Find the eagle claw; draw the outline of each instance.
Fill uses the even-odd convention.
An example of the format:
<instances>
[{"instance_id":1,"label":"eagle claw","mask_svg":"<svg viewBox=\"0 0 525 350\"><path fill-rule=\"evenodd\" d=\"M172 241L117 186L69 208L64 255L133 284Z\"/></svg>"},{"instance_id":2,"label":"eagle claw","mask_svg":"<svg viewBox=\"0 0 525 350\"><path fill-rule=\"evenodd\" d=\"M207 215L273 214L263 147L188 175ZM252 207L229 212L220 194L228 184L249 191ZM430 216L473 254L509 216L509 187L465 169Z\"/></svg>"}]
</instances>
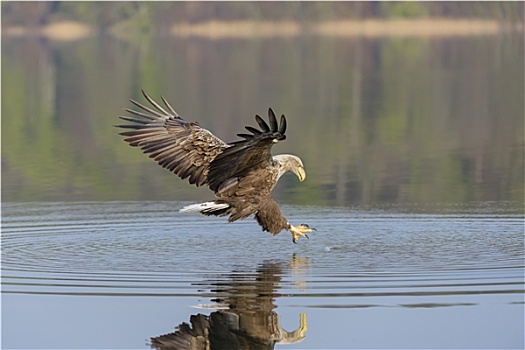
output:
<instances>
[{"instance_id":1,"label":"eagle claw","mask_svg":"<svg viewBox=\"0 0 525 350\"><path fill-rule=\"evenodd\" d=\"M316 229L314 228L309 227L309 225L305 224L301 224L297 226L290 225L289 231L290 231L292 235L292 239L293 243L297 243L297 239L301 237L305 237L305 238L309 239L308 235L305 233L316 231Z\"/></svg>"}]
</instances>

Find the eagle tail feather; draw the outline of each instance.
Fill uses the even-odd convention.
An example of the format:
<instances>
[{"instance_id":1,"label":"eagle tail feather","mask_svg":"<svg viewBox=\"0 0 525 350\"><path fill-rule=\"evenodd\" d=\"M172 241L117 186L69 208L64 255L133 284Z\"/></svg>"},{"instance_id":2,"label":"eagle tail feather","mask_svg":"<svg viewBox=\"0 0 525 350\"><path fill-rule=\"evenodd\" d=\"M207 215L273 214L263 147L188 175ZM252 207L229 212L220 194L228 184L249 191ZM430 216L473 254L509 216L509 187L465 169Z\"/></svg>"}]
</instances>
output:
<instances>
[{"instance_id":1,"label":"eagle tail feather","mask_svg":"<svg viewBox=\"0 0 525 350\"><path fill-rule=\"evenodd\" d=\"M225 215L227 211L230 207L230 205L224 202L218 201L211 201L209 202L199 203L186 206L180 209L179 212L198 212L204 215L215 215L220 216Z\"/></svg>"}]
</instances>

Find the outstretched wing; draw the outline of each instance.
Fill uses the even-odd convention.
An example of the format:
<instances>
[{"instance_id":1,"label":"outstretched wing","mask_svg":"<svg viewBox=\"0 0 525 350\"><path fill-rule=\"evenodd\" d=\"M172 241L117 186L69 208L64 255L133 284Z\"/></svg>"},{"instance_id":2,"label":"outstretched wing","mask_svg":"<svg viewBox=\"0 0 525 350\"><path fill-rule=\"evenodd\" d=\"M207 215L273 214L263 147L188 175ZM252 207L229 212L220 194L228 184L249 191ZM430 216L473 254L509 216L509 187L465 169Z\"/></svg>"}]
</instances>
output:
<instances>
[{"instance_id":1,"label":"outstretched wing","mask_svg":"<svg viewBox=\"0 0 525 350\"><path fill-rule=\"evenodd\" d=\"M221 185L231 179L235 179L244 177L254 170L262 169L272 166L271 146L275 143L285 139L286 123L286 118L282 114L279 125L271 107L268 112L269 121L269 125L257 114L255 118L261 130L248 126L244 127L253 134L237 134L245 140L243 140L232 143L219 154L210 164L208 176L208 184L211 190L216 192L220 189Z\"/></svg>"},{"instance_id":2,"label":"outstretched wing","mask_svg":"<svg viewBox=\"0 0 525 350\"><path fill-rule=\"evenodd\" d=\"M117 125L117 127L129 130L120 133L131 146L140 148L143 152L156 161L163 167L173 172L182 179L189 178L189 183L200 186L208 182L209 165L228 145L195 122L187 122L182 119L165 99L161 97L163 102L168 110L164 109L142 90L144 96L154 109L148 107L133 100L129 100L143 111L125 110L134 116L120 116L120 118L133 124Z\"/></svg>"}]
</instances>

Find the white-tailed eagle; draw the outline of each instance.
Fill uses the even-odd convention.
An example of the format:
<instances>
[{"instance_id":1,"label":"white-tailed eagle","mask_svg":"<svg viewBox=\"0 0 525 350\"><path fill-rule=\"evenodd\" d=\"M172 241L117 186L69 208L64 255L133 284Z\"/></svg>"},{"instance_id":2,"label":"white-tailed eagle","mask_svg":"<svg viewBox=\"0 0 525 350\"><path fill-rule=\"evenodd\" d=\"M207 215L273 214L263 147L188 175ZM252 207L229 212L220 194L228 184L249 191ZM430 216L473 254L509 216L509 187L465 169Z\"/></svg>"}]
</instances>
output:
<instances>
[{"instance_id":1,"label":"white-tailed eagle","mask_svg":"<svg viewBox=\"0 0 525 350\"><path fill-rule=\"evenodd\" d=\"M272 156L271 151L272 145L286 138L286 118L282 114L279 124L271 107L268 112L269 125L259 115L255 117L260 129L249 126L244 127L252 134L238 134L243 140L227 143L218 138L195 122L187 122L179 116L165 98L161 97L166 107L162 107L143 91L143 95L153 108L148 107L134 100L129 100L142 111L124 109L133 116L118 117L133 124L116 125L127 130L120 133L130 146L138 147L163 167L184 179L188 178L190 184L198 186L206 185L214 192L216 197L213 201L190 205L179 210L183 212L199 212L204 215L229 216L228 221L232 222L253 215L263 230L275 235L284 230L291 232L294 244L299 237L309 237L305 234L314 230L305 224L294 226L289 223L272 197L271 193L278 180L285 173L292 170L302 182L306 176L302 160L296 156L285 154Z\"/></svg>"}]
</instances>

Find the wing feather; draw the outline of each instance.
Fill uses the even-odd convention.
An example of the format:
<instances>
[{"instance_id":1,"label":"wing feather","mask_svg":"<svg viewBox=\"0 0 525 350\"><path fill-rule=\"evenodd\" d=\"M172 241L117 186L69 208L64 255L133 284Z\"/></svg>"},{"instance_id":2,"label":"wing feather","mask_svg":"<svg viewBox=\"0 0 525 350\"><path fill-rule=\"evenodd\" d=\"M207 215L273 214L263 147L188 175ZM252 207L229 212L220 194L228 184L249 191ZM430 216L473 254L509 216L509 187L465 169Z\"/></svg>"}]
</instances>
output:
<instances>
[{"instance_id":1,"label":"wing feather","mask_svg":"<svg viewBox=\"0 0 525 350\"><path fill-rule=\"evenodd\" d=\"M180 118L180 116L178 114L169 103L162 95L161 98L163 102L170 111L172 114L178 118Z\"/></svg>"},{"instance_id":2,"label":"wing feather","mask_svg":"<svg viewBox=\"0 0 525 350\"><path fill-rule=\"evenodd\" d=\"M280 133L284 135L286 131L287 124L286 119L284 115L281 115L279 130L278 129L279 133Z\"/></svg>"},{"instance_id":3,"label":"wing feather","mask_svg":"<svg viewBox=\"0 0 525 350\"><path fill-rule=\"evenodd\" d=\"M238 133L237 136L247 139L251 138L252 137L254 136L249 134Z\"/></svg>"},{"instance_id":4,"label":"wing feather","mask_svg":"<svg viewBox=\"0 0 525 350\"><path fill-rule=\"evenodd\" d=\"M270 129L273 131L278 131L278 126L277 122L276 117L272 109L270 107L269 111L269 115Z\"/></svg>"},{"instance_id":5,"label":"wing feather","mask_svg":"<svg viewBox=\"0 0 525 350\"><path fill-rule=\"evenodd\" d=\"M245 129L251 132L253 133L251 134L258 135L262 133L263 132L253 127L249 126L245 126Z\"/></svg>"},{"instance_id":6,"label":"wing feather","mask_svg":"<svg viewBox=\"0 0 525 350\"><path fill-rule=\"evenodd\" d=\"M119 117L130 124L116 125L123 130L120 134L131 146L138 147L161 166L193 184L200 186L206 184L219 196L248 197L257 198L262 195L269 195L276 182L256 178L273 166L271 150L273 144L286 138L286 118L282 114L279 124L272 109L268 109L268 123L256 114L255 119L260 129L250 126L244 127L253 134L238 134L243 140L227 144L195 122L188 122L182 119L164 97L162 97L163 107L142 90L145 99L151 104L151 108L136 101L130 100L139 110L125 109L132 115ZM246 208L241 211L246 212Z\"/></svg>"},{"instance_id":7,"label":"wing feather","mask_svg":"<svg viewBox=\"0 0 525 350\"><path fill-rule=\"evenodd\" d=\"M146 94L144 90L141 90L141 91L143 95L148 101L154 107L160 112L161 112L161 115L168 115L169 113L164 110L161 106L148 95ZM163 100L164 102L164 99Z\"/></svg>"},{"instance_id":8,"label":"wing feather","mask_svg":"<svg viewBox=\"0 0 525 350\"><path fill-rule=\"evenodd\" d=\"M269 132L271 130L267 123L258 115L256 115L255 118L258 124L264 133L265 132Z\"/></svg>"},{"instance_id":9,"label":"wing feather","mask_svg":"<svg viewBox=\"0 0 525 350\"><path fill-rule=\"evenodd\" d=\"M151 114L148 118L149 119L156 117L162 118L166 116L165 115L146 106L132 99L128 100L138 107ZM138 115L146 117L148 115L141 112L134 111L128 110L128 112Z\"/></svg>"},{"instance_id":10,"label":"wing feather","mask_svg":"<svg viewBox=\"0 0 525 350\"><path fill-rule=\"evenodd\" d=\"M195 122L187 122L180 117L164 97L160 97L167 108L164 108L143 91L144 98L153 106L153 109L133 100L129 100L141 110L125 109L133 116L120 116L121 119L132 124L116 125L120 128L126 130L119 134L124 136L124 140L134 147L138 147L161 166L171 171L183 179L188 178L190 183L200 186L208 182L209 165L228 145Z\"/></svg>"},{"instance_id":11,"label":"wing feather","mask_svg":"<svg viewBox=\"0 0 525 350\"><path fill-rule=\"evenodd\" d=\"M258 115L255 116L256 121L262 130L249 126L244 127L254 135L244 134L239 134L244 140L234 142L212 161L209 168L209 179L208 184L211 190L217 192L222 185L228 181L228 179L247 176L251 172L255 170L263 169L273 165L271 150L274 143L285 139L286 121L284 114L281 118L281 124L278 125L272 109L268 110L269 125Z\"/></svg>"},{"instance_id":12,"label":"wing feather","mask_svg":"<svg viewBox=\"0 0 525 350\"><path fill-rule=\"evenodd\" d=\"M157 116L153 116L149 114L144 113L127 108L124 109L124 110L129 113L146 119L147 120L157 120L158 118Z\"/></svg>"}]
</instances>

